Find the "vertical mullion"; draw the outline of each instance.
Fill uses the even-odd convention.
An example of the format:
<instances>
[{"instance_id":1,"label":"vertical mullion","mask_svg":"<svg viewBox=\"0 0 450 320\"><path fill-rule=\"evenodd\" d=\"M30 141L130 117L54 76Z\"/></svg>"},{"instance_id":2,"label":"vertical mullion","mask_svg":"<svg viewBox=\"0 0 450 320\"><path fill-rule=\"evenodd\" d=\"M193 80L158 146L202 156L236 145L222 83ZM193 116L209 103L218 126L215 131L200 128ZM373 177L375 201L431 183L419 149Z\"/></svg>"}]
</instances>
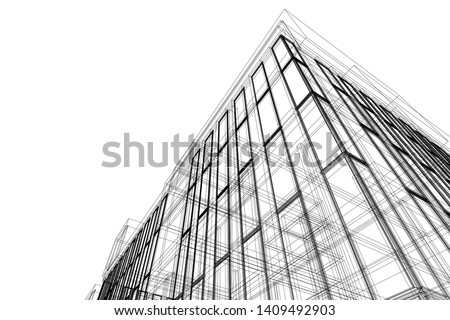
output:
<instances>
[{"instance_id":1,"label":"vertical mullion","mask_svg":"<svg viewBox=\"0 0 450 320\"><path fill-rule=\"evenodd\" d=\"M144 240L144 244L145 254L142 262L140 268L140 279L138 283L137 284L138 287L141 287L141 290L146 291L148 290L143 290L143 279L145 279L147 266L149 262L149 258L152 250L153 231L157 222L157 220L159 217L159 213L160 207L157 207L153 212L151 219L148 220L148 225L146 229L146 234Z\"/></svg>"},{"instance_id":2,"label":"vertical mullion","mask_svg":"<svg viewBox=\"0 0 450 320\"><path fill-rule=\"evenodd\" d=\"M271 295L266 260L267 262L265 249L264 236L262 230L262 223L260 207L259 202L259 198L257 185L256 174L254 163L254 160L250 165L252 169L252 173L255 192L258 220L258 225L260 236L260 240L261 250L263 257L263 267L265 276L266 284L266 290L269 301L271 299ZM252 77L250 80L250 84L252 88L251 92L253 93L253 97L255 105L256 105L258 101L255 88ZM250 148L251 159L254 159L253 152L253 148L251 143ZM249 130L249 141L252 141L251 136L251 130ZM258 114L257 118L260 123L258 110L256 111ZM247 116L248 120L248 108L246 108ZM264 137L262 138L263 142L264 142ZM256 106L256 110L258 107Z\"/></svg>"},{"instance_id":3,"label":"vertical mullion","mask_svg":"<svg viewBox=\"0 0 450 320\"><path fill-rule=\"evenodd\" d=\"M166 208L168 195L166 195L162 200L159 207L159 216L156 222L156 227L150 231L151 243L148 243L149 252L148 260L144 270L148 270L147 274L144 274L144 280L141 285L144 285L146 276L150 279L157 247L159 241L159 237L160 231ZM146 288L142 287L142 290L148 292L148 284Z\"/></svg>"},{"instance_id":4,"label":"vertical mullion","mask_svg":"<svg viewBox=\"0 0 450 320\"><path fill-rule=\"evenodd\" d=\"M332 299L330 287L328 281L325 270L315 237L314 236L313 228L310 220L309 213L306 208L306 204L303 196L297 179L294 173L294 179L299 196L308 230L312 242L314 254L317 260L318 265L326 295L327 295L328 299ZM279 64L278 59L276 59L279 70L288 90L289 96L295 107L295 109L300 120L304 127L305 132L307 133L306 126L304 126L303 121L300 115L293 95L290 89L283 72L280 68ZM290 63L294 63L298 71L304 80L302 72L297 64L297 60L293 58L292 53L289 49L285 42L284 38L282 38L285 45L288 50L288 52L291 56L293 61ZM313 91L306 80L307 87L310 92ZM314 94L311 95L317 99ZM309 143L311 143L309 137Z\"/></svg>"},{"instance_id":5,"label":"vertical mullion","mask_svg":"<svg viewBox=\"0 0 450 320\"><path fill-rule=\"evenodd\" d=\"M240 170L239 148L238 135L238 119L236 108L234 105L234 110L235 120L234 124L236 140L236 163L238 171L237 177L238 187L238 198L240 226L240 231L241 233L240 238L241 254L242 266L242 270L243 280L242 278L243 286L243 290L244 300L247 300L247 287L246 283L245 260L245 256L243 238L243 230L242 207L241 185ZM245 115L241 129L246 130L248 134L249 130L248 118L247 103L245 93L245 88L242 89L239 95L242 94L244 101ZM251 157L249 161L254 161Z\"/></svg>"},{"instance_id":6,"label":"vertical mullion","mask_svg":"<svg viewBox=\"0 0 450 320\"><path fill-rule=\"evenodd\" d=\"M186 193L186 199L184 208L184 212L183 221L181 225L180 239L180 243L179 247L177 260L174 278L173 286L172 291L172 295L173 299L176 299L178 295L176 294L177 290L178 280L178 274L181 256L182 255L183 247L182 249L183 243L183 239L184 227L187 216L187 210L189 206L189 195L191 184L192 173L193 167L192 159L191 157L190 165L189 176ZM181 293L182 294L183 289L183 285L182 284Z\"/></svg>"},{"instance_id":7,"label":"vertical mullion","mask_svg":"<svg viewBox=\"0 0 450 320\"><path fill-rule=\"evenodd\" d=\"M135 280L133 283L133 290L139 290L139 287L143 277L142 270L142 269L145 264L146 258L148 254L147 245L147 239L149 235L149 230L152 223L151 220L157 219L153 216L152 219L148 218L142 229L143 233L141 244L141 251L136 273L135 276ZM156 214L154 210L153 215Z\"/></svg>"},{"instance_id":8,"label":"vertical mullion","mask_svg":"<svg viewBox=\"0 0 450 320\"><path fill-rule=\"evenodd\" d=\"M210 181L211 167L209 162L205 167L206 161L206 157L208 156L206 152L208 150L206 145L209 137L209 135L204 144L203 149L203 157L201 173L199 193L199 202L198 206L196 223L195 242L194 247L193 260L192 264L193 264L191 277L190 294L189 292L190 299L192 299L193 285L195 280L194 277L195 266L195 262L197 251L198 231L200 219L199 218L202 212L200 202L203 200L201 199L202 193L202 189L205 187L207 188L208 195L206 207L204 210L209 210L209 195ZM209 174L206 186L203 186L205 184L203 183L205 172L209 166ZM205 234L204 236L206 241L207 224L205 227ZM203 265L202 273L204 274L205 268ZM206 247L204 250L204 255L206 255Z\"/></svg>"},{"instance_id":9,"label":"vertical mullion","mask_svg":"<svg viewBox=\"0 0 450 320\"><path fill-rule=\"evenodd\" d=\"M209 168L208 189L207 202L206 215L205 220L206 218L205 227L205 237L203 269L203 275L202 286L201 299L203 300L205 295L206 273L207 263L206 265L208 253L208 232L209 220L212 213L210 209L211 189L212 180L213 162L213 156L214 149L213 151L214 145L214 131L211 131L211 140L208 154L209 158L208 163Z\"/></svg>"},{"instance_id":10,"label":"vertical mullion","mask_svg":"<svg viewBox=\"0 0 450 320\"><path fill-rule=\"evenodd\" d=\"M293 288L288 261L287 261L285 245L284 240L282 236L282 230L278 214L278 206L277 202L275 198L275 191L273 185L272 176L267 148L268 144L263 146L269 175L269 183L271 187L272 193L272 197L274 202L275 208L275 212L274 212L277 223L278 230L280 234L280 238L281 242L283 259L286 266L286 275L288 280L291 299L294 299ZM290 170L295 182L297 181L294 174L292 171L292 160L288 151L283 130L274 99L272 93L271 87L265 69L264 65L262 63L262 67L265 79L267 83L269 94L275 113L276 119L278 124L278 128L282 128L280 130L283 142L287 155L289 163ZM299 190L297 182L296 184L297 194ZM262 124L260 119L260 125L262 130ZM258 112L259 116L259 108L257 106Z\"/></svg>"},{"instance_id":11,"label":"vertical mullion","mask_svg":"<svg viewBox=\"0 0 450 320\"><path fill-rule=\"evenodd\" d=\"M182 299L184 299L185 290L189 264L190 254L189 249L190 251L190 246L192 234L192 228L194 216L194 212L197 195L197 187L198 183L202 183L197 181L198 179L199 166L200 158L200 154L201 150L198 150L194 156L194 159L196 159L195 168L195 180L194 185L191 187L194 188L193 193L193 204L191 209L191 213L190 224L188 230L190 231L184 236L188 237L188 242L186 252L186 259L185 263L184 274L182 282L182 289L181 293L182 295Z\"/></svg>"}]
</instances>

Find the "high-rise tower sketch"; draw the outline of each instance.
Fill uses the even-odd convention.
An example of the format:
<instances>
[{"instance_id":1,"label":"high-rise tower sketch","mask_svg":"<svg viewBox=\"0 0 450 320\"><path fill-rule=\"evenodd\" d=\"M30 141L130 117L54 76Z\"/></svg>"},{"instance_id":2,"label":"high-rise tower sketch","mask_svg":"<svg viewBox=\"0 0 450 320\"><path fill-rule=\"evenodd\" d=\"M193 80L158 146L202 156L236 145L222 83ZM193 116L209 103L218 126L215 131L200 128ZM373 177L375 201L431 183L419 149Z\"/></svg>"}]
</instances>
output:
<instances>
[{"instance_id":1,"label":"high-rise tower sketch","mask_svg":"<svg viewBox=\"0 0 450 320\"><path fill-rule=\"evenodd\" d=\"M101 289L88 295L101 299L450 299L450 155L445 134L418 114L398 95L290 14L284 11L201 131L187 153L168 179L154 205L142 221L126 224L117 237L105 270Z\"/></svg>"}]
</instances>

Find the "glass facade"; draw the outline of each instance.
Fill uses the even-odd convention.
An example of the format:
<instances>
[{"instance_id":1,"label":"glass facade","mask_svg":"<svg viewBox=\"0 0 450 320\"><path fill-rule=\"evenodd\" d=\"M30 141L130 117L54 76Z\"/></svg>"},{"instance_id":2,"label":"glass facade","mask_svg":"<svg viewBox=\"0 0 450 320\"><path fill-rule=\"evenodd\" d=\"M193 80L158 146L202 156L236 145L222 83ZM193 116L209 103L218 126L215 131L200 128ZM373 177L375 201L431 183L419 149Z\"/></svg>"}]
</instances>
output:
<instances>
[{"instance_id":1,"label":"glass facade","mask_svg":"<svg viewBox=\"0 0 450 320\"><path fill-rule=\"evenodd\" d=\"M260 52L237 82L200 137L168 180L157 202L127 245L106 270L98 299L446 299L450 297L450 154L445 146L419 127L403 113L400 107L373 94L373 86L344 73L339 65L299 39L289 27L280 23L267 38Z\"/></svg>"}]
</instances>

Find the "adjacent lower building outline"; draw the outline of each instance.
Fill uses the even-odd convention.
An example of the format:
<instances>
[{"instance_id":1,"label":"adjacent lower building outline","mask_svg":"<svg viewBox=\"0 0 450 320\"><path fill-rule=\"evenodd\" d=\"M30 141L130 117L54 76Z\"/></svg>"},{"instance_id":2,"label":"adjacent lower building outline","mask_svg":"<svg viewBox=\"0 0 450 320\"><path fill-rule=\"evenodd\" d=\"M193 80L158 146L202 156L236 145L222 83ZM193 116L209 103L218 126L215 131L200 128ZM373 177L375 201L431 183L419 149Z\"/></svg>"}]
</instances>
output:
<instances>
[{"instance_id":1,"label":"adjacent lower building outline","mask_svg":"<svg viewBox=\"0 0 450 320\"><path fill-rule=\"evenodd\" d=\"M141 222L129 220L117 237L103 276L103 283L89 292L88 299L351 299L450 299L450 153L447 147L448 136L411 108L408 103L380 81L323 39L285 10L272 28L169 178L156 202Z\"/></svg>"}]
</instances>

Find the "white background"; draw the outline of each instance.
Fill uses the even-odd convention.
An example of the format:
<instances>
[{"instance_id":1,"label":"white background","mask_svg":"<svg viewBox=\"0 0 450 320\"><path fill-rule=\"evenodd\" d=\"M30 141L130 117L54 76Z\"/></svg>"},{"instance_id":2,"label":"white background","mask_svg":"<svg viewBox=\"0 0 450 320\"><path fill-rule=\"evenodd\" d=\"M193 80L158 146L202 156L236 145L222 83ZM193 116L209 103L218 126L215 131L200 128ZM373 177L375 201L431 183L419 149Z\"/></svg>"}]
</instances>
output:
<instances>
[{"instance_id":1,"label":"white background","mask_svg":"<svg viewBox=\"0 0 450 320\"><path fill-rule=\"evenodd\" d=\"M282 10L287 9L400 94L428 119L447 132L449 115L448 89L450 72L449 9L446 1L271 1L89 1L3 1L0 5L0 114L1 150L0 165L1 263L0 304L9 318L24 318L28 312L56 311L60 313L81 301L93 285L101 282L101 275L114 239L127 218L141 219L152 204L173 168L173 163L167 168L123 168L103 168L102 145L108 141L123 141L123 132L130 132L132 139L143 142L154 141L157 147L178 133L182 138L199 131ZM20 308L21 313L11 314L12 308ZM65 318L75 318L73 309ZM46 318L61 318L51 312Z\"/></svg>"}]
</instances>

